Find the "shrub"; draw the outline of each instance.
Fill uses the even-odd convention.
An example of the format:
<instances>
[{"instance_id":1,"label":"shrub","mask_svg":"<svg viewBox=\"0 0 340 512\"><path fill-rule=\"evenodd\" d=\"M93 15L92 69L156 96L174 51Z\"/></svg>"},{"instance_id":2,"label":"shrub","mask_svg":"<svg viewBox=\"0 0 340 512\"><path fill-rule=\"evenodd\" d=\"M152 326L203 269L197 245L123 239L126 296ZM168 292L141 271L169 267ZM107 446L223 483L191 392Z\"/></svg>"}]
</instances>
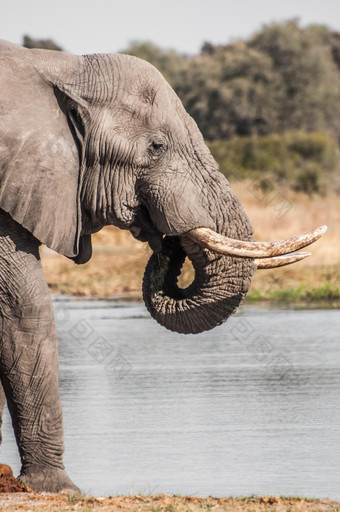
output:
<instances>
[{"instance_id":1,"label":"shrub","mask_svg":"<svg viewBox=\"0 0 340 512\"><path fill-rule=\"evenodd\" d=\"M324 194L334 181L333 177L339 175L339 151L336 143L328 134L319 133L289 132L282 135L275 134L266 136L238 137L225 141L219 141L207 142L213 155L219 164L221 172L232 181L248 178L252 179L256 178L259 184L269 182L311 195L315 193Z\"/></svg>"}]
</instances>

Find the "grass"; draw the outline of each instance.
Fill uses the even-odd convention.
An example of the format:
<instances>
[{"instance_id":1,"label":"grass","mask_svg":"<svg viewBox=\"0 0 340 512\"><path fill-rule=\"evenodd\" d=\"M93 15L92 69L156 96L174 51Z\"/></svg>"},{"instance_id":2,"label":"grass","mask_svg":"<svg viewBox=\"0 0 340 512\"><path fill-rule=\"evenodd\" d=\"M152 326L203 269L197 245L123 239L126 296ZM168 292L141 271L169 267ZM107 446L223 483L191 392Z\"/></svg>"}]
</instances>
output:
<instances>
[{"instance_id":1,"label":"grass","mask_svg":"<svg viewBox=\"0 0 340 512\"><path fill-rule=\"evenodd\" d=\"M280 270L263 271L262 275L257 274L254 278L252 287L247 296L247 302L264 302L281 303L326 305L328 307L340 307L340 265L334 265L327 266L317 265L305 265L301 272L296 275L296 269L284 268Z\"/></svg>"},{"instance_id":2,"label":"grass","mask_svg":"<svg viewBox=\"0 0 340 512\"><path fill-rule=\"evenodd\" d=\"M340 292L338 288L333 290L329 288L328 282L322 287L306 287L302 285L292 289L274 290L266 293L262 293L258 290L250 291L247 297L247 304L271 303L273 305L285 305L290 304L294 306L326 308L340 308Z\"/></svg>"},{"instance_id":3,"label":"grass","mask_svg":"<svg viewBox=\"0 0 340 512\"><path fill-rule=\"evenodd\" d=\"M247 300L253 301L323 302L327 302L338 306L340 301L340 197L329 195L325 197L316 196L311 198L302 194L276 189L265 194L259 194L252 181L231 183L240 198L255 229L255 239L260 240L271 240L293 236L324 224L328 224L328 233L311 247L312 256L297 264L279 269L258 271L255 276ZM48 283L53 294L59 294L106 297L132 297L141 300L141 286L144 269L151 252L147 245L134 240L130 233L113 227L108 227L93 236L94 255L88 264L77 266L72 262L44 248L42 252L42 260ZM186 263L181 275L181 283L183 287L193 279L193 271L190 264Z\"/></svg>"},{"instance_id":4,"label":"grass","mask_svg":"<svg viewBox=\"0 0 340 512\"><path fill-rule=\"evenodd\" d=\"M123 496L103 498L89 497L80 497L70 498L66 496L50 495L15 494L9 495L0 498L0 510L25 511L32 511L36 510L49 512L56 511L100 511L107 512L112 511L145 512L202 512L206 511L223 512L308 512L339 511L340 504L336 502L327 500L314 500L306 498L278 497L271 497L267 496L258 498L254 497L244 498L205 498L162 495L134 496Z\"/></svg>"}]
</instances>

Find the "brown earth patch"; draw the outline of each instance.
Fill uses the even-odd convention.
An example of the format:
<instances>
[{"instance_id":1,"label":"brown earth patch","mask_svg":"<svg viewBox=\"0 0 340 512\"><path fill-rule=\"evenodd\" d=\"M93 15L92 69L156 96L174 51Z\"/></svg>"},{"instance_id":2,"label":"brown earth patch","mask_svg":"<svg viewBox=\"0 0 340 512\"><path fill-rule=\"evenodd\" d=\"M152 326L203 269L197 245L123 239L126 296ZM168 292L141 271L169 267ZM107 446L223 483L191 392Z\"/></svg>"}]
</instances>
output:
<instances>
[{"instance_id":1,"label":"brown earth patch","mask_svg":"<svg viewBox=\"0 0 340 512\"><path fill-rule=\"evenodd\" d=\"M12 470L8 465L4 464L0 464L0 493L4 493L31 492L30 488L26 485L22 485L14 476Z\"/></svg>"}]
</instances>

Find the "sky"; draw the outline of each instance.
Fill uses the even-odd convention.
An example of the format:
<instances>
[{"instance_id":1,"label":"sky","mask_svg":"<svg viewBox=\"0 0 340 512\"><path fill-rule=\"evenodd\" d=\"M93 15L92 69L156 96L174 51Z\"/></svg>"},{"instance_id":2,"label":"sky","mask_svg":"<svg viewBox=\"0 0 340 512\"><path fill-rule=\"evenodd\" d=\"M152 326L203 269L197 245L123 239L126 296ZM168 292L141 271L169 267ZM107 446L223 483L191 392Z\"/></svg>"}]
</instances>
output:
<instances>
[{"instance_id":1,"label":"sky","mask_svg":"<svg viewBox=\"0 0 340 512\"><path fill-rule=\"evenodd\" d=\"M205 41L215 44L224 44L239 39L246 39L263 26L272 22L281 22L294 18L299 18L302 27L312 23L322 24L340 32L340 0L163 0L1 0L0 38L20 44L24 33L36 39L52 39L64 49L75 54L114 52L125 50L132 41L150 41L163 49L173 49L181 53L191 55L198 53Z\"/></svg>"}]
</instances>

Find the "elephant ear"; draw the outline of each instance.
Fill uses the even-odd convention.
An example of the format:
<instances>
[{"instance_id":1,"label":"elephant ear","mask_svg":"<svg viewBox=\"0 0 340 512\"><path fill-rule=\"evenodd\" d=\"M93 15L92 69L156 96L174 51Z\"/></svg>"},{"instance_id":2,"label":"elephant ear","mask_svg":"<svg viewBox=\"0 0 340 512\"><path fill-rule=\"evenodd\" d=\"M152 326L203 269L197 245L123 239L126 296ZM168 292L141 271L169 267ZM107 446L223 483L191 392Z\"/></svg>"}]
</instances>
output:
<instances>
[{"instance_id":1,"label":"elephant ear","mask_svg":"<svg viewBox=\"0 0 340 512\"><path fill-rule=\"evenodd\" d=\"M41 242L50 248L80 263L87 261L91 256L91 243L90 236L81 237L80 176L81 161L78 134L71 125L67 110L64 108L68 100L63 101L62 93L58 90L54 82L77 74L79 63L77 57L56 52L37 50L24 50L9 46L0 52L1 73L0 78L0 208L9 213L13 219L29 231Z\"/></svg>"}]
</instances>

